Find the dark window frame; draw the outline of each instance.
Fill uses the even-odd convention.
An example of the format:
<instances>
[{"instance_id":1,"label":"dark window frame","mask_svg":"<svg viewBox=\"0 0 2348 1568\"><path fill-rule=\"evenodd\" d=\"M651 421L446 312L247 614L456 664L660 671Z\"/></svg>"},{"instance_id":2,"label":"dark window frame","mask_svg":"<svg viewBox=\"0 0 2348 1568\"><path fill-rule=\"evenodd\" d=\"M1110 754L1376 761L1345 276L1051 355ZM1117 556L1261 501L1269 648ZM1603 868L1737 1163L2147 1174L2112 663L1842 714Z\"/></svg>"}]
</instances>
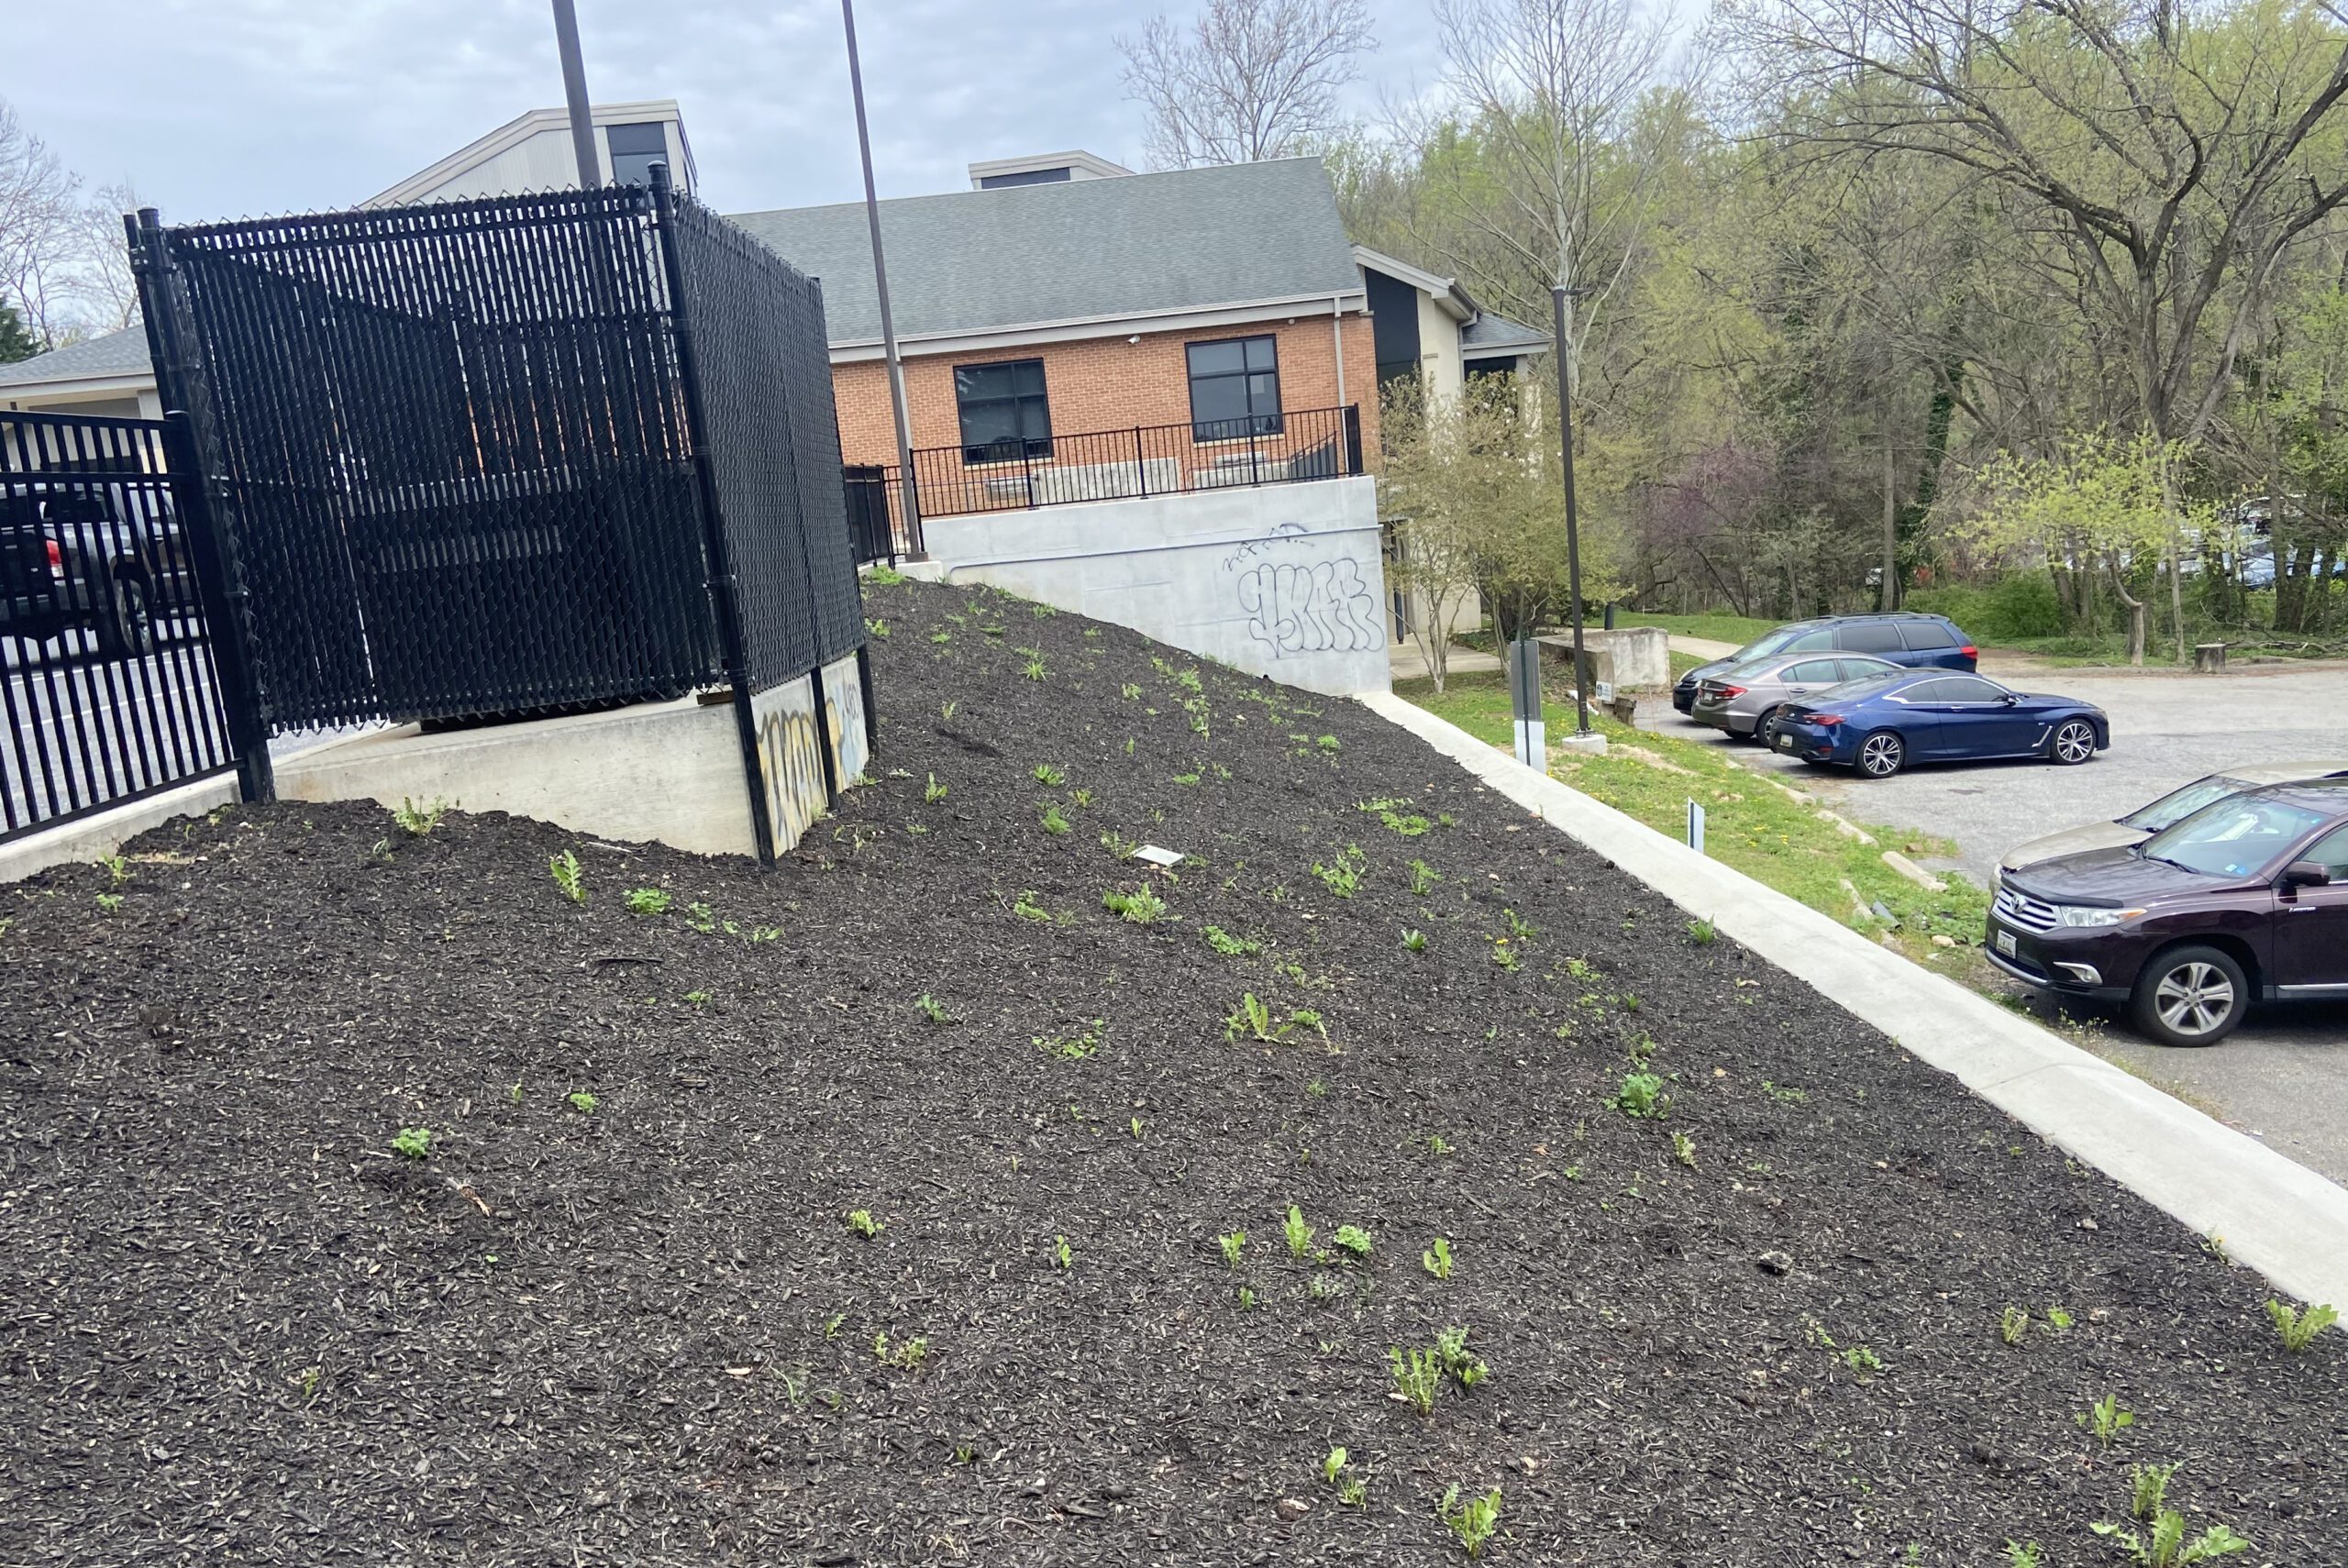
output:
<instances>
[{"instance_id":1,"label":"dark window frame","mask_svg":"<svg viewBox=\"0 0 2348 1568\"><path fill-rule=\"evenodd\" d=\"M1907 648L1896 624L1888 622L1859 622L1843 625L1835 629L1835 651L1879 657L1886 654L1916 651ZM1863 635L1876 639L1889 638L1888 644L1879 646L1858 646L1853 640Z\"/></svg>"},{"instance_id":2,"label":"dark window frame","mask_svg":"<svg viewBox=\"0 0 2348 1568\"><path fill-rule=\"evenodd\" d=\"M612 164L613 182L616 185L633 184L649 187L649 165L654 162L670 163L665 121L613 123L604 127L604 147ZM622 148L615 138L620 132L649 132L658 137L660 144L657 149L642 148ZM678 172L672 163L670 171L672 179Z\"/></svg>"},{"instance_id":3,"label":"dark window frame","mask_svg":"<svg viewBox=\"0 0 2348 1568\"><path fill-rule=\"evenodd\" d=\"M1039 356L1021 359L982 361L953 367L960 452L965 467L982 467L1050 458L1054 449L1046 360ZM1013 373L1031 365L1036 373L1035 392L990 392L974 398L966 393L964 377L992 371ZM972 405L990 408L1010 405L1021 433L976 443L969 438L969 421ZM1040 414L1042 435L1025 434L1024 414L1031 403Z\"/></svg>"},{"instance_id":4,"label":"dark window frame","mask_svg":"<svg viewBox=\"0 0 2348 1568\"><path fill-rule=\"evenodd\" d=\"M1277 333L1194 341L1186 345L1186 374L1191 411L1191 433L1193 443L1201 445L1283 434L1285 426ZM1201 418L1197 407L1201 381L1212 383L1237 380L1245 412L1235 418ZM1194 366L1197 350L1235 344L1241 348L1241 367L1235 370L1209 371L1202 376ZM1251 383L1257 376L1270 375L1272 408L1268 412L1257 410ZM1251 369L1247 362L1247 346L1257 343L1269 345L1271 362L1268 370Z\"/></svg>"}]
</instances>

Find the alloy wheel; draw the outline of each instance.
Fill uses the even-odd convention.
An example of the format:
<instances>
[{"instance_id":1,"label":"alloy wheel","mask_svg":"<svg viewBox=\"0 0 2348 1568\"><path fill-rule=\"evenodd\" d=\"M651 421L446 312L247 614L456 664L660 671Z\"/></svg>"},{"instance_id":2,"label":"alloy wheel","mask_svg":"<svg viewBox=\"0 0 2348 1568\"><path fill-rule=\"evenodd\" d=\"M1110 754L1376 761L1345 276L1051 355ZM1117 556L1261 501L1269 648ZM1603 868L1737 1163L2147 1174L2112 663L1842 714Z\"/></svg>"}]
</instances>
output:
<instances>
[{"instance_id":1,"label":"alloy wheel","mask_svg":"<svg viewBox=\"0 0 2348 1568\"><path fill-rule=\"evenodd\" d=\"M1902 745L1899 736L1886 734L1868 736L1862 744L1859 766L1871 777L1882 778L1890 776L1898 771L1902 760Z\"/></svg>"},{"instance_id":2,"label":"alloy wheel","mask_svg":"<svg viewBox=\"0 0 2348 1568\"><path fill-rule=\"evenodd\" d=\"M2207 1034L2223 1023L2234 1009L2235 992L2232 980L2213 965L2194 961L2179 965L2162 977L2154 990L2154 1006L2162 1022L2183 1037Z\"/></svg>"},{"instance_id":3,"label":"alloy wheel","mask_svg":"<svg viewBox=\"0 0 2348 1568\"><path fill-rule=\"evenodd\" d=\"M2082 721L2074 720L2062 725L2054 735L2054 747L2058 760L2066 765L2086 762L2094 751L2094 734L2091 726Z\"/></svg>"}]
</instances>

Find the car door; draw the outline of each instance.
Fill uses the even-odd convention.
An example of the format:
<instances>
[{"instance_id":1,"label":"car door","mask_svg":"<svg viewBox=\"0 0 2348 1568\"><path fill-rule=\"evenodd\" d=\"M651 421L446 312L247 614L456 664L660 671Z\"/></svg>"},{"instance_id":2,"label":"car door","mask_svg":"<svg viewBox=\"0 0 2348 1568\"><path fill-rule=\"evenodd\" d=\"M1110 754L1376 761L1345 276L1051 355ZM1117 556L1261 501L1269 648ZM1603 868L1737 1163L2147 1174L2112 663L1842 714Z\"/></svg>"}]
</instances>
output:
<instances>
[{"instance_id":1,"label":"car door","mask_svg":"<svg viewBox=\"0 0 2348 1568\"><path fill-rule=\"evenodd\" d=\"M2026 755L2033 749L2047 722L2042 704L2034 704L1994 682L1977 676L1950 675L1933 682L1949 756L1978 758Z\"/></svg>"},{"instance_id":2,"label":"car door","mask_svg":"<svg viewBox=\"0 0 2348 1568\"><path fill-rule=\"evenodd\" d=\"M1912 680L1867 702L1863 719L1855 721L1866 730L1894 729L1903 737L1911 762L1929 759L1937 755L1939 729L1930 690L1937 682L1930 680Z\"/></svg>"},{"instance_id":3,"label":"car door","mask_svg":"<svg viewBox=\"0 0 2348 1568\"><path fill-rule=\"evenodd\" d=\"M2348 825L2337 826L2295 856L2295 862L2313 861L2325 867L2332 878L2329 885L2277 889L2273 921L2273 981L2282 996L2348 998Z\"/></svg>"}]
</instances>

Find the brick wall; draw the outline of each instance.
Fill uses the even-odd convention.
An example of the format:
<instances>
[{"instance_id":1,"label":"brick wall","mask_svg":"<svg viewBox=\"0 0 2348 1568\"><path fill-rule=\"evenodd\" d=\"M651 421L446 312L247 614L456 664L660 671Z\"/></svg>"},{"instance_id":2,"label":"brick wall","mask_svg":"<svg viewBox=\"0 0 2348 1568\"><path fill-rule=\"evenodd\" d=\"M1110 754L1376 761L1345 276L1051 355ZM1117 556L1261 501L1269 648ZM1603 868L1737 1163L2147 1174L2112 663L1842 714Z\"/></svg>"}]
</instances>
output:
<instances>
[{"instance_id":1,"label":"brick wall","mask_svg":"<svg viewBox=\"0 0 2348 1568\"><path fill-rule=\"evenodd\" d=\"M959 354L908 357L904 364L913 440L915 448L956 447L961 438L952 373L957 366L1024 359L1043 359L1052 430L1056 436L1180 424L1190 419L1186 344L1268 334L1277 337L1281 403L1286 410L1325 409L1347 403L1360 405L1365 462L1378 462L1376 372L1370 318L1357 313L1341 318L1345 348L1345 397L1338 396L1331 317L1324 315L1189 331L1145 334L1135 343L1123 332L1099 338ZM834 381L844 460L849 464L895 464L897 454L885 365L876 359L834 365Z\"/></svg>"}]
</instances>

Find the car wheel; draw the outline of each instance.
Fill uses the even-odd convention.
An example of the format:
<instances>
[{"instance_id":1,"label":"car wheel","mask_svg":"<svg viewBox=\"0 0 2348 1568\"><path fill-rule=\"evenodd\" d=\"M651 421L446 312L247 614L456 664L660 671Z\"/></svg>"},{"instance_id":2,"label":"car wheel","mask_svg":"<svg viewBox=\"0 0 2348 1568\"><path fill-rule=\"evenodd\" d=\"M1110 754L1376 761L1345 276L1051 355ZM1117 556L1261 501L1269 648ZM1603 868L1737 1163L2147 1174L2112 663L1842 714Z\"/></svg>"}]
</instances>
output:
<instances>
[{"instance_id":1,"label":"car wheel","mask_svg":"<svg viewBox=\"0 0 2348 1568\"><path fill-rule=\"evenodd\" d=\"M1762 713L1756 721L1751 738L1757 744L1766 748L1773 748L1775 742L1775 727L1779 709L1773 706Z\"/></svg>"},{"instance_id":2,"label":"car wheel","mask_svg":"<svg viewBox=\"0 0 2348 1568\"><path fill-rule=\"evenodd\" d=\"M2058 765L2076 766L2089 760L2094 754L2096 738L2093 726L2084 720L2074 719L2058 725L2049 743L2049 757Z\"/></svg>"},{"instance_id":3,"label":"car wheel","mask_svg":"<svg viewBox=\"0 0 2348 1568\"><path fill-rule=\"evenodd\" d=\"M98 625L100 651L110 657L140 657L153 651L155 637L152 613L145 583L135 578L120 578L114 581L113 605Z\"/></svg>"},{"instance_id":4,"label":"car wheel","mask_svg":"<svg viewBox=\"0 0 2348 1568\"><path fill-rule=\"evenodd\" d=\"M1895 731L1877 731L1866 735L1860 743L1857 756L1857 768L1863 776L1872 778L1888 778L1901 771L1905 759L1904 742Z\"/></svg>"},{"instance_id":5,"label":"car wheel","mask_svg":"<svg viewBox=\"0 0 2348 1568\"><path fill-rule=\"evenodd\" d=\"M2215 1043L2232 1031L2247 1010L2250 990L2241 965L2221 950L2208 945L2185 945L2156 955L2141 971L2131 998L2131 1013L2139 1030L2158 1042L2174 1046L2198 1046Z\"/></svg>"}]
</instances>

